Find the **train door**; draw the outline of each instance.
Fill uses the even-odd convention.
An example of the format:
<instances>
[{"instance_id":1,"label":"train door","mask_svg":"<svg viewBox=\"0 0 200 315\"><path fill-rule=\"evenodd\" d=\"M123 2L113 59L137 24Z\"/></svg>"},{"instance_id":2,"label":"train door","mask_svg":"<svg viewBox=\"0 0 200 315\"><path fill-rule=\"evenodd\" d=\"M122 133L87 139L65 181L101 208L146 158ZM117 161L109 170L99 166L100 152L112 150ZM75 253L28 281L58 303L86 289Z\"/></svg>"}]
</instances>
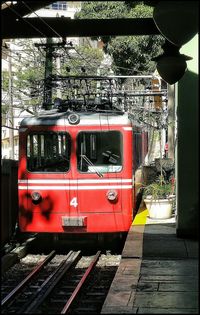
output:
<instances>
[{"instance_id":1,"label":"train door","mask_svg":"<svg viewBox=\"0 0 200 315\"><path fill-rule=\"evenodd\" d=\"M108 213L112 214L121 212L122 210L121 196L122 192L122 184L124 184L121 173L122 172L123 148L123 138L121 132L116 130L94 130L88 131L80 131L77 137L77 170L79 174L78 185L78 189L79 211L88 215ZM97 228L99 223L93 219L93 223Z\"/></svg>"},{"instance_id":2,"label":"train door","mask_svg":"<svg viewBox=\"0 0 200 315\"><path fill-rule=\"evenodd\" d=\"M59 218L58 214L68 211L69 197L69 189L68 191L69 181L66 175L70 169L71 139L69 133L61 131L55 131L50 130L41 132L35 131L27 135L27 160L28 180L27 178L28 201L27 210L31 213L32 219L28 224L27 229L35 231L39 231L41 230L51 232L57 232L58 226L58 218Z\"/></svg>"}]
</instances>

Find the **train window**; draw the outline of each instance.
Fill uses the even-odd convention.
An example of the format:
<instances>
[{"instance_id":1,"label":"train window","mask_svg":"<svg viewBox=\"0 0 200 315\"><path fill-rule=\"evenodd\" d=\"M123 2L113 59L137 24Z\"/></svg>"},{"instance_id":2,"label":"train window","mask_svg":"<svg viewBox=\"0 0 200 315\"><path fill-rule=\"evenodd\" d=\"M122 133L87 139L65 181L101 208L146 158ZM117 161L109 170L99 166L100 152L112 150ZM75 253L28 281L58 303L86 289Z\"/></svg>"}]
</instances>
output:
<instances>
[{"instance_id":1,"label":"train window","mask_svg":"<svg viewBox=\"0 0 200 315\"><path fill-rule=\"evenodd\" d=\"M113 172L120 172L122 169L122 150L123 146L122 139L122 134L118 131L107 131L95 132L80 132L77 139L77 153L78 169L80 172L91 173L97 173L98 175L102 173Z\"/></svg>"},{"instance_id":2,"label":"train window","mask_svg":"<svg viewBox=\"0 0 200 315\"><path fill-rule=\"evenodd\" d=\"M69 164L71 148L71 141L70 137L68 133L60 132L46 132L41 133L32 133L28 135L27 140L27 169L32 172L65 172L69 170Z\"/></svg>"}]
</instances>

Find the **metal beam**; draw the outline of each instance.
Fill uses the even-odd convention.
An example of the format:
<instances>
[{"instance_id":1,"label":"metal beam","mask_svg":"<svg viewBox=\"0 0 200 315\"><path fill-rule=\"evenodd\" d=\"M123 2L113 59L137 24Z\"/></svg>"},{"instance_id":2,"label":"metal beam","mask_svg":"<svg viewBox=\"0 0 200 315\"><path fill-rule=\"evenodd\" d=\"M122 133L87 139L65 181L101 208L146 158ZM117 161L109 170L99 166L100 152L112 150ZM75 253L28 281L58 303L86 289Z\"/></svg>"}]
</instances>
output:
<instances>
[{"instance_id":1,"label":"metal beam","mask_svg":"<svg viewBox=\"0 0 200 315\"><path fill-rule=\"evenodd\" d=\"M43 19L35 18L19 18L12 21L5 19L2 15L2 35L1 35L3 39L14 38L25 38L58 37L75 37L98 36L114 36L137 35L156 35L160 34L152 18L108 19L71 19L64 17L54 18L56 17L41 18Z\"/></svg>"}]
</instances>

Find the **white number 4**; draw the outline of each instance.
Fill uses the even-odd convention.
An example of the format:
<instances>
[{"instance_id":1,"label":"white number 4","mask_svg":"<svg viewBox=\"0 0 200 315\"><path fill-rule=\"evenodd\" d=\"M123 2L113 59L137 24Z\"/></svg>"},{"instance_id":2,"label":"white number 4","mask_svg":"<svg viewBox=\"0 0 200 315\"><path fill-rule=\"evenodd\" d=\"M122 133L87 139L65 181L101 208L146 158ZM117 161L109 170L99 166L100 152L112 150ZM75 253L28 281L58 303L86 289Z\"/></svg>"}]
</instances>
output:
<instances>
[{"instance_id":1,"label":"white number 4","mask_svg":"<svg viewBox=\"0 0 200 315\"><path fill-rule=\"evenodd\" d=\"M70 202L70 206L78 207L76 206L78 206L77 197L76 197L72 198L72 200Z\"/></svg>"}]
</instances>

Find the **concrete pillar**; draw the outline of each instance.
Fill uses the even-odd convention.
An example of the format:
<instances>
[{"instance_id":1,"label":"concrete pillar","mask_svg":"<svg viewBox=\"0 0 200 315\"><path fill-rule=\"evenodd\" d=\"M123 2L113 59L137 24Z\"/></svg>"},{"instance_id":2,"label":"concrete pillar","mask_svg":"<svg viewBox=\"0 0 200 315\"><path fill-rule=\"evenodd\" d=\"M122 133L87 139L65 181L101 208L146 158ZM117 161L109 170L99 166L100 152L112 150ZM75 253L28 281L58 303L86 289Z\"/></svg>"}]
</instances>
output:
<instances>
[{"instance_id":1,"label":"concrete pillar","mask_svg":"<svg viewBox=\"0 0 200 315\"><path fill-rule=\"evenodd\" d=\"M177 124L177 137L176 160L177 184L177 236L182 237L197 237L198 232L199 200L199 130L199 113L198 90L198 37L197 35L182 48L181 52L192 57L193 59L187 62L188 69L180 81L176 85Z\"/></svg>"}]
</instances>

